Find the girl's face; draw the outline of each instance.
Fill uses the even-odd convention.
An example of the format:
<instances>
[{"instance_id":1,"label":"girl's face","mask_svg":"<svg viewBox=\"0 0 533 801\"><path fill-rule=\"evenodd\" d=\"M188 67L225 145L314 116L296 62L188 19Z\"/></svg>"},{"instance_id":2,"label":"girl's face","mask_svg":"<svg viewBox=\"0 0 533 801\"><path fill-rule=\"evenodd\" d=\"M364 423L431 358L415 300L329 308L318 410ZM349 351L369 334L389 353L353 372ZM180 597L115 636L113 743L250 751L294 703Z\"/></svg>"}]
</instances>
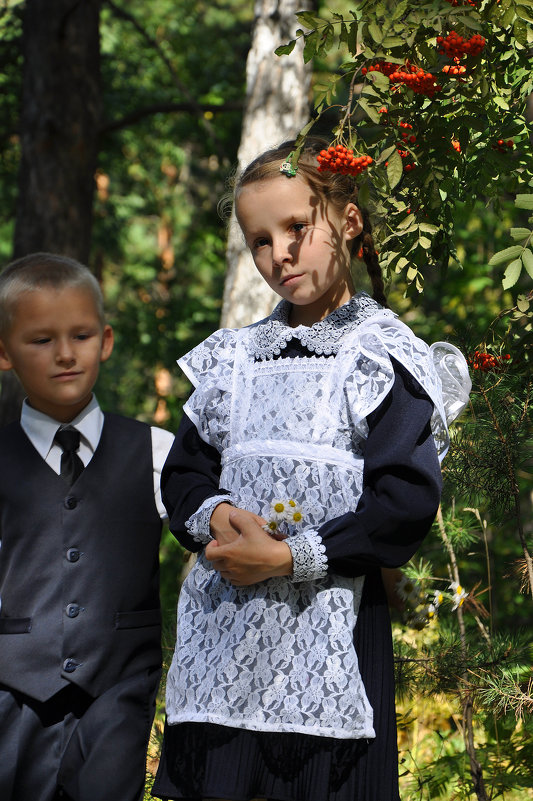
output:
<instances>
[{"instance_id":1,"label":"girl's face","mask_svg":"<svg viewBox=\"0 0 533 801\"><path fill-rule=\"evenodd\" d=\"M281 175L246 185L239 192L236 203L236 214L259 273L276 293L293 304L290 321L293 326L300 324L310 325L324 317L349 300L354 290L350 272L350 256L348 242L362 232L362 218L359 210L352 202L340 213L313 190L300 175L290 178Z\"/></svg>"}]
</instances>

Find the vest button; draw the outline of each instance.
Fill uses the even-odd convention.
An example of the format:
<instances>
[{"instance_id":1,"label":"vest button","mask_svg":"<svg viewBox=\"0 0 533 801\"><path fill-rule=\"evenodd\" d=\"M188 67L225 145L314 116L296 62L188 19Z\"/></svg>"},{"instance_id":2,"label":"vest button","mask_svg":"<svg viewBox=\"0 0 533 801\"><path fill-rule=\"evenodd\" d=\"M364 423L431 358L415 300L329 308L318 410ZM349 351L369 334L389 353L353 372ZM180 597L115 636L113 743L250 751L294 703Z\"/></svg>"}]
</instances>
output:
<instances>
[{"instance_id":1,"label":"vest button","mask_svg":"<svg viewBox=\"0 0 533 801\"><path fill-rule=\"evenodd\" d=\"M75 496L67 496L69 497L65 498L64 504L67 509L71 510L75 508L76 508L78 502Z\"/></svg>"},{"instance_id":2,"label":"vest button","mask_svg":"<svg viewBox=\"0 0 533 801\"><path fill-rule=\"evenodd\" d=\"M67 552L67 560L72 563L76 562L80 559L81 553L77 548L70 548Z\"/></svg>"},{"instance_id":3,"label":"vest button","mask_svg":"<svg viewBox=\"0 0 533 801\"><path fill-rule=\"evenodd\" d=\"M70 658L65 660L63 664L63 668L64 672L68 673L72 673L79 667L79 663L78 663L74 660Z\"/></svg>"},{"instance_id":4,"label":"vest button","mask_svg":"<svg viewBox=\"0 0 533 801\"><path fill-rule=\"evenodd\" d=\"M80 612L80 607L76 604L72 603L67 605L66 609L66 613L67 617L72 618L74 618L78 616Z\"/></svg>"}]
</instances>

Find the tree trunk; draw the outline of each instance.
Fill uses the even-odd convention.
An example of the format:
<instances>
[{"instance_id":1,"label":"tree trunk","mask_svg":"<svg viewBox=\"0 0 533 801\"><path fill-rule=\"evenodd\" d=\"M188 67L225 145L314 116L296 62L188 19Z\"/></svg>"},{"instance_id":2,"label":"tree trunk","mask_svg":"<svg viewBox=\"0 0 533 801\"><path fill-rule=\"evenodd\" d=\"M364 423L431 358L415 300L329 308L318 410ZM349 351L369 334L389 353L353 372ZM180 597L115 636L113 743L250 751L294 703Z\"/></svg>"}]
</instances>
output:
<instances>
[{"instance_id":1,"label":"tree trunk","mask_svg":"<svg viewBox=\"0 0 533 801\"><path fill-rule=\"evenodd\" d=\"M99 74L99 16L100 0L26 0L23 25L24 77L21 116L21 157L17 214L14 245L15 257L42 250L70 255L86 263L89 256L94 182L101 108Z\"/></svg>"},{"instance_id":2,"label":"tree trunk","mask_svg":"<svg viewBox=\"0 0 533 801\"><path fill-rule=\"evenodd\" d=\"M309 119L310 101L311 64L304 64L301 50L298 45L289 56L276 56L274 50L295 36L297 26L296 11L311 10L314 4L309 0L256 0L254 32L247 62L247 94L241 139L238 155L238 173L255 157L265 150L295 136ZM221 324L228 327L240 327L269 314L279 298L258 275L233 213L229 228L227 251L228 270L225 287Z\"/></svg>"},{"instance_id":3,"label":"tree trunk","mask_svg":"<svg viewBox=\"0 0 533 801\"><path fill-rule=\"evenodd\" d=\"M94 181L101 110L99 72L99 16L100 0L26 0L23 26L24 75L20 124L21 156L18 197L14 241L14 258L38 251L56 252L76 258L85 264L89 261ZM15 375L6 372L1 378L0 405L0 425L18 419L23 391Z\"/></svg>"}]
</instances>

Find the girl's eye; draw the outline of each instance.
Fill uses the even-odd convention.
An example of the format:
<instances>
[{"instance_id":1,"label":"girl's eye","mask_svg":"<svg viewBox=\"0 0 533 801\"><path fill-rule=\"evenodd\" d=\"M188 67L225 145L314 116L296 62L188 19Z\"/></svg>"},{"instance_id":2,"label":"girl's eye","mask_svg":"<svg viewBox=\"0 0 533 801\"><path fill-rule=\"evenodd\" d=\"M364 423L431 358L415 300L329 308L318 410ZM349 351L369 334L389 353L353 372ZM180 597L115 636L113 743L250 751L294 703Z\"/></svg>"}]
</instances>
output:
<instances>
[{"instance_id":1,"label":"girl's eye","mask_svg":"<svg viewBox=\"0 0 533 801\"><path fill-rule=\"evenodd\" d=\"M295 233L299 233L301 232L305 229L306 225L305 223L295 223L292 225L292 229Z\"/></svg>"},{"instance_id":2,"label":"girl's eye","mask_svg":"<svg viewBox=\"0 0 533 801\"><path fill-rule=\"evenodd\" d=\"M257 249L265 246L268 245L268 239L266 238L258 238L253 244L253 249Z\"/></svg>"},{"instance_id":3,"label":"girl's eye","mask_svg":"<svg viewBox=\"0 0 533 801\"><path fill-rule=\"evenodd\" d=\"M33 340L33 344L39 345L46 344L51 341L50 338L45 337L41 337Z\"/></svg>"}]
</instances>

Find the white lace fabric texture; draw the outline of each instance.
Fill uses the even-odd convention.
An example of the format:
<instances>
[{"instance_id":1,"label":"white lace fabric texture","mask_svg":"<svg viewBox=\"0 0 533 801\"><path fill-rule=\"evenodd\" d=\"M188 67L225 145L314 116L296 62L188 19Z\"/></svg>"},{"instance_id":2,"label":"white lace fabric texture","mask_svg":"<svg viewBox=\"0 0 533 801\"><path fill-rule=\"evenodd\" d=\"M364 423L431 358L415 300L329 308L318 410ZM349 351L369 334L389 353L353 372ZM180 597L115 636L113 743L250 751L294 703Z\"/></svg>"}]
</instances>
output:
<instances>
[{"instance_id":1,"label":"white lace fabric texture","mask_svg":"<svg viewBox=\"0 0 533 801\"><path fill-rule=\"evenodd\" d=\"M468 396L468 370L460 352L443 342L429 348L388 311L362 293L321 322L309 328L287 326L288 304L282 302L268 319L238 331L226 329L215 333L178 362L197 388L184 408L203 439L221 452L222 468L220 487L230 491L232 503L266 517L273 498L294 498L303 508L305 525L302 531L291 531L287 541L293 555L293 577L272 579L251 587L233 588L200 556L182 588L178 608L178 639L167 681L167 716L170 724L186 721L209 722L255 730L297 732L341 738L373 738L372 713L358 669L353 639L364 578L345 578L327 572L327 557L317 529L326 521L355 509L362 490L363 446L367 433L366 415L378 407L392 387L394 376L391 355L405 366L435 403L432 426L439 453L444 454L448 445L447 422L463 408ZM201 543L209 541L209 518L214 506L226 496L207 500L186 524L190 533ZM294 337L312 353L308 357L276 358Z\"/></svg>"}]
</instances>

